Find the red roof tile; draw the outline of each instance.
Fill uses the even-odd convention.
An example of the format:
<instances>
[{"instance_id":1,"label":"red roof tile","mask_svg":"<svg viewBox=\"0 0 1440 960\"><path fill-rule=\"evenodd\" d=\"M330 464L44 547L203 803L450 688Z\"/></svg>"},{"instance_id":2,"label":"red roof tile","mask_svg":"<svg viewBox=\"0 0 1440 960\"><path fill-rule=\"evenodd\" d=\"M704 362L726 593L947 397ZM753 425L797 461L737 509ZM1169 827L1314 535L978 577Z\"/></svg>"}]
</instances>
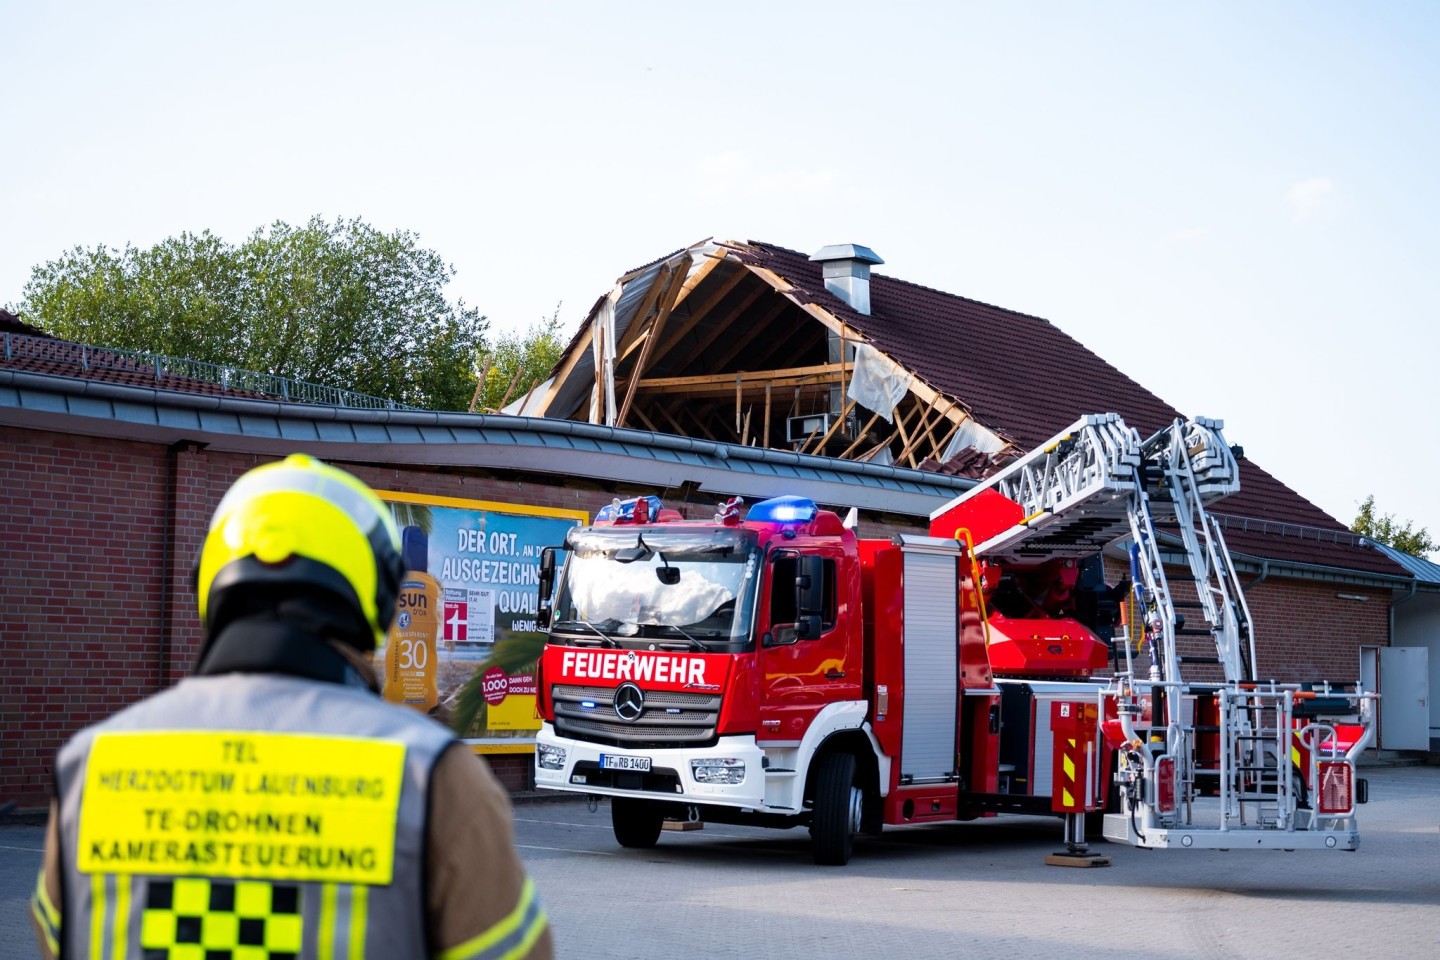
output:
<instances>
[{"instance_id":1,"label":"red roof tile","mask_svg":"<svg viewBox=\"0 0 1440 960\"><path fill-rule=\"evenodd\" d=\"M0 366L7 369L191 394L260 399L276 399L263 393L224 386L205 380L177 375L142 357L124 352L87 346L41 334L36 336L4 330L7 341L0 353Z\"/></svg>"}]
</instances>

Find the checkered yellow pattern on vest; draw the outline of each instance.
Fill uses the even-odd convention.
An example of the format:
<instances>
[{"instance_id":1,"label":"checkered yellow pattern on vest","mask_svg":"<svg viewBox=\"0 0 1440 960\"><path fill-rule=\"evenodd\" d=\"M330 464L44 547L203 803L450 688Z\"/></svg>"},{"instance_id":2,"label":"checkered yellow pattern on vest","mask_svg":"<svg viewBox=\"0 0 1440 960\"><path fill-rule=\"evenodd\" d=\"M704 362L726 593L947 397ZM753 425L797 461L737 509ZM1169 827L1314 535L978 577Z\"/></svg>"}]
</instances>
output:
<instances>
[{"instance_id":1,"label":"checkered yellow pattern on vest","mask_svg":"<svg viewBox=\"0 0 1440 960\"><path fill-rule=\"evenodd\" d=\"M153 880L148 884L140 938L143 960L295 960L300 953L302 940L299 887L292 884L272 884L268 882L179 878L171 880Z\"/></svg>"}]
</instances>

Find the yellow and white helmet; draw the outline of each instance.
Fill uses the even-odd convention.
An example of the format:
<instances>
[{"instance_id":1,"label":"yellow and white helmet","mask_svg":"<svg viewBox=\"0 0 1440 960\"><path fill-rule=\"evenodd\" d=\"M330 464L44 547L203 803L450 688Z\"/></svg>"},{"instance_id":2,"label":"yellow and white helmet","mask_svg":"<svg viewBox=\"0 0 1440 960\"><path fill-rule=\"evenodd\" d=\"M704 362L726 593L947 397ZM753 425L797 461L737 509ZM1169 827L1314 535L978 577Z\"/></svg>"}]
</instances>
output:
<instances>
[{"instance_id":1,"label":"yellow and white helmet","mask_svg":"<svg viewBox=\"0 0 1440 960\"><path fill-rule=\"evenodd\" d=\"M395 613L402 568L399 534L388 507L363 483L348 472L299 454L250 470L236 481L215 510L197 565L195 582L200 617L211 637L226 622L245 612L246 598L269 593L294 596L312 588L327 591L353 607L373 635L374 645L381 645Z\"/></svg>"}]
</instances>

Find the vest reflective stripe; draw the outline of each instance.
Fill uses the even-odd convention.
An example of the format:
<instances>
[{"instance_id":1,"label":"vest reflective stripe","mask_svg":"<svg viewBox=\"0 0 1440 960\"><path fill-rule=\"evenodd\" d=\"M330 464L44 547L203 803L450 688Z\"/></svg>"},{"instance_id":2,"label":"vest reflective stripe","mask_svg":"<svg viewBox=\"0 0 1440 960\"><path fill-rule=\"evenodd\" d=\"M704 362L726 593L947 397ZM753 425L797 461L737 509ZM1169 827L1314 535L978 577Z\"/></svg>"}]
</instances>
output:
<instances>
[{"instance_id":1,"label":"vest reflective stripe","mask_svg":"<svg viewBox=\"0 0 1440 960\"><path fill-rule=\"evenodd\" d=\"M31 910L47 942L51 953L58 955L61 918L59 911L51 900L46 885L46 877L43 868L37 876L36 889L31 901Z\"/></svg>"},{"instance_id":2,"label":"vest reflective stripe","mask_svg":"<svg viewBox=\"0 0 1440 960\"><path fill-rule=\"evenodd\" d=\"M483 934L443 951L437 955L437 960L508 960L525 956L547 927L547 918L535 894L533 882L527 878L516 906L508 915Z\"/></svg>"},{"instance_id":3,"label":"vest reflective stripe","mask_svg":"<svg viewBox=\"0 0 1440 960\"><path fill-rule=\"evenodd\" d=\"M365 955L365 932L367 925L368 901L369 887L361 885L351 885L349 889L352 897L351 920L349 927L350 941L349 960L361 960Z\"/></svg>"},{"instance_id":4,"label":"vest reflective stripe","mask_svg":"<svg viewBox=\"0 0 1440 960\"><path fill-rule=\"evenodd\" d=\"M338 927L336 920L336 902L338 889L336 885L327 883L322 886L318 936L318 960L334 960L335 956L334 946Z\"/></svg>"},{"instance_id":5,"label":"vest reflective stripe","mask_svg":"<svg viewBox=\"0 0 1440 960\"><path fill-rule=\"evenodd\" d=\"M131 877L117 877L115 886L114 931L112 939L116 960L122 960L125 955L125 948L128 944L128 935L130 916L130 895L132 888Z\"/></svg>"},{"instance_id":6,"label":"vest reflective stripe","mask_svg":"<svg viewBox=\"0 0 1440 960\"><path fill-rule=\"evenodd\" d=\"M92 960L101 960L105 955L104 950L108 926L107 913L114 908L106 894L107 885L114 883L115 878L97 874L91 877L91 920L89 934L90 950L89 955Z\"/></svg>"},{"instance_id":7,"label":"vest reflective stripe","mask_svg":"<svg viewBox=\"0 0 1440 960\"><path fill-rule=\"evenodd\" d=\"M156 955L190 955L207 943L246 946L262 935L271 951L296 954L303 960L355 960L426 957L423 870L428 781L437 758L454 740L448 730L412 711L387 705L368 691L280 676L235 674L190 679L81 733L62 750L57 764L65 914L59 930L64 956L108 960L156 951ZM87 764L98 733L210 733L228 732L266 734L356 738L397 743L404 751L394 830L393 876L389 884L377 886L327 882L322 874L311 881L254 875L258 868L231 876L195 874L81 874L76 867ZM182 841L225 843L226 836L171 833ZM87 854L102 862L87 843Z\"/></svg>"},{"instance_id":8,"label":"vest reflective stripe","mask_svg":"<svg viewBox=\"0 0 1440 960\"><path fill-rule=\"evenodd\" d=\"M361 885L341 885L329 883L322 885L319 918L318 960L362 960L365 955L365 941L368 907L368 887Z\"/></svg>"}]
</instances>

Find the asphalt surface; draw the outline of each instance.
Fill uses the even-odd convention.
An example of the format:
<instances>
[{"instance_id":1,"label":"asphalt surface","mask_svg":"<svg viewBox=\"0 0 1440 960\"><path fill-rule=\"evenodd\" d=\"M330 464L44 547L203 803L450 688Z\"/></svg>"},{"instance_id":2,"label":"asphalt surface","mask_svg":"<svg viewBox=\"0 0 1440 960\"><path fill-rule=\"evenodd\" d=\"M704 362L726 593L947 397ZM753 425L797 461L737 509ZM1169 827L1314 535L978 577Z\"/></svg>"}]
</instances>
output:
<instances>
[{"instance_id":1,"label":"asphalt surface","mask_svg":"<svg viewBox=\"0 0 1440 960\"><path fill-rule=\"evenodd\" d=\"M722 826L664 834L654 850L627 851L614 844L605 802L520 802L516 808L517 841L550 915L560 957L604 958L743 957L905 958L1153 958L1157 960L1279 960L1286 957L1433 958L1440 956L1440 767L1382 767L1361 770L1371 781L1371 802L1363 808L1359 852L1144 851L1098 841L1092 848L1113 860L1107 868L1081 869L1045 866L1044 857L1062 846L1059 820L1022 817L928 827L888 829L882 838L860 841L848 867L816 867L810 860L807 833ZM41 827L0 825L0 960L35 956L26 908L39 860Z\"/></svg>"}]
</instances>

